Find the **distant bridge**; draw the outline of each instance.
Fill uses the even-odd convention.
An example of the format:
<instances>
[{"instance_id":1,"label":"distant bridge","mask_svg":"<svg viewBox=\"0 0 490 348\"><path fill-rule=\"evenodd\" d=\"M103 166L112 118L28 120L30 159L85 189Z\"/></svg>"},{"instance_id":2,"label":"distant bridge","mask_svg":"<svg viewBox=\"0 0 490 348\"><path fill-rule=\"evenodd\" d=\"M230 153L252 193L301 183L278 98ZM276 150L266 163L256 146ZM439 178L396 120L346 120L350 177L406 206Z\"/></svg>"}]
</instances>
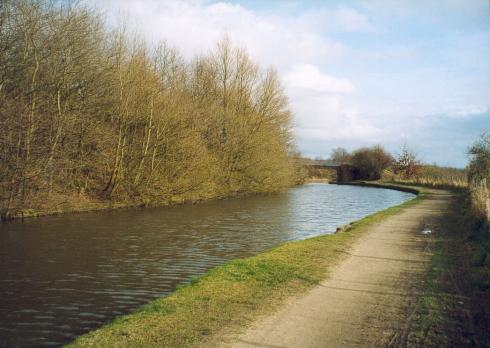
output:
<instances>
[{"instance_id":1,"label":"distant bridge","mask_svg":"<svg viewBox=\"0 0 490 348\"><path fill-rule=\"evenodd\" d=\"M333 165L335 164L326 164L316 162L312 163L304 163L305 166L317 171L320 172L324 170L330 170L335 171L336 175L336 182L345 182L352 181L355 177L355 173L354 169L351 165L347 164Z\"/></svg>"}]
</instances>

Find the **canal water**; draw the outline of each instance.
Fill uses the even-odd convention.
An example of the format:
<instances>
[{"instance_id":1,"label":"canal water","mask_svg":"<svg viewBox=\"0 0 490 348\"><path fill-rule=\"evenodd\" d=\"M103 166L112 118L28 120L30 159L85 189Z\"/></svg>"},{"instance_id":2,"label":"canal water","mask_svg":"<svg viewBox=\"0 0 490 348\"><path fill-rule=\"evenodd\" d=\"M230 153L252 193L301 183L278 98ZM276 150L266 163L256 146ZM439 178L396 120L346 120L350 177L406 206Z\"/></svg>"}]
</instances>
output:
<instances>
[{"instance_id":1,"label":"canal water","mask_svg":"<svg viewBox=\"0 0 490 348\"><path fill-rule=\"evenodd\" d=\"M179 285L187 283L191 278L204 273L211 268L232 259L253 255L285 242L334 232L337 227L412 198L413 194L386 189L322 184L309 184L277 194L211 202L196 205L65 215L33 219L0 225L0 347L58 346L106 323L117 316L131 312L153 299L171 293Z\"/></svg>"}]
</instances>

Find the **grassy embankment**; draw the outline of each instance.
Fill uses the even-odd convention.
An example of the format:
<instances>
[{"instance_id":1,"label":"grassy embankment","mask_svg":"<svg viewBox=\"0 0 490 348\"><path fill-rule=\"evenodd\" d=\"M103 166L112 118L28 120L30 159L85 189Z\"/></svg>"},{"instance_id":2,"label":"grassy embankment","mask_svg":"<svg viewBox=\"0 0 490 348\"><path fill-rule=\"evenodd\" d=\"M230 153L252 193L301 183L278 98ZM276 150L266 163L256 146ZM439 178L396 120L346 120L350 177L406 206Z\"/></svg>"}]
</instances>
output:
<instances>
[{"instance_id":1,"label":"grassy embankment","mask_svg":"<svg viewBox=\"0 0 490 348\"><path fill-rule=\"evenodd\" d=\"M425 193L421 192L418 197L402 204L371 215L352 224L341 233L316 237L301 241L290 242L254 257L232 261L214 269L181 288L168 297L156 300L144 306L135 313L118 318L111 323L97 330L80 337L72 343L70 347L91 347L124 346L139 347L158 346L181 347L204 341L212 334L228 329L241 326L249 322L258 314L269 312L288 296L299 293L317 284L328 276L328 272L342 259L355 240L372 224L398 213L405 208L413 205L425 198Z\"/></svg>"}]
</instances>

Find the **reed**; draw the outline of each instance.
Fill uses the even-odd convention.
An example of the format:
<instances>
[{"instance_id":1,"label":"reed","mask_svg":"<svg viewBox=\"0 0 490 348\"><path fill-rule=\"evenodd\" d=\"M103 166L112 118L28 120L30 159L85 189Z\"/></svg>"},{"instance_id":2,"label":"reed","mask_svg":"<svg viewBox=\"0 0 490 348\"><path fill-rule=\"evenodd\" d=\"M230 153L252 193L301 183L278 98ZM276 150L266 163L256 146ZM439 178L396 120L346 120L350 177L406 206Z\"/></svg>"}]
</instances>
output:
<instances>
[{"instance_id":1,"label":"reed","mask_svg":"<svg viewBox=\"0 0 490 348\"><path fill-rule=\"evenodd\" d=\"M487 186L486 180L481 180L479 181L474 181L470 186L471 201L472 205L472 209L474 213L478 218L485 219L490 221L490 192Z\"/></svg>"},{"instance_id":2,"label":"reed","mask_svg":"<svg viewBox=\"0 0 490 348\"><path fill-rule=\"evenodd\" d=\"M409 184L432 187L435 188L455 188L459 189L468 187L468 183L467 180L460 177L441 177L423 176L421 177L416 177L409 179L403 179L399 178L392 181L396 182L394 183Z\"/></svg>"},{"instance_id":3,"label":"reed","mask_svg":"<svg viewBox=\"0 0 490 348\"><path fill-rule=\"evenodd\" d=\"M468 174L465 169L445 167L441 167L433 165L421 165L416 168L415 174L410 177L407 177L401 173L395 173L391 170L385 172L383 178L386 180L401 184L410 184L434 188L455 189L464 189L468 188Z\"/></svg>"}]
</instances>

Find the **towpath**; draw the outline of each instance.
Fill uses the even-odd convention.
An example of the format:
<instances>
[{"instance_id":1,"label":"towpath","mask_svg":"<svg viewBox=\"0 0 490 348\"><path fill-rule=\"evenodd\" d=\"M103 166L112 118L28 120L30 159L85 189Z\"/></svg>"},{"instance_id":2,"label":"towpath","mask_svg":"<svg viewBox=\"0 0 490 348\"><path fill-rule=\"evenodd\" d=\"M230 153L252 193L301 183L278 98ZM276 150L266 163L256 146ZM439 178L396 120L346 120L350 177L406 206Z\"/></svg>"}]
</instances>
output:
<instances>
[{"instance_id":1,"label":"towpath","mask_svg":"<svg viewBox=\"0 0 490 348\"><path fill-rule=\"evenodd\" d=\"M275 313L258 319L242 332L221 338L220 347L277 347L365 347L404 346L407 341L408 328L418 299L424 288L424 280L430 257L430 236L421 234L423 227L428 224L437 234L437 221L450 209L451 194L441 190L432 190L430 196L418 204L405 209L399 214L390 217L370 227L355 244L344 261L334 269L329 278L305 294L292 298Z\"/></svg>"}]
</instances>

